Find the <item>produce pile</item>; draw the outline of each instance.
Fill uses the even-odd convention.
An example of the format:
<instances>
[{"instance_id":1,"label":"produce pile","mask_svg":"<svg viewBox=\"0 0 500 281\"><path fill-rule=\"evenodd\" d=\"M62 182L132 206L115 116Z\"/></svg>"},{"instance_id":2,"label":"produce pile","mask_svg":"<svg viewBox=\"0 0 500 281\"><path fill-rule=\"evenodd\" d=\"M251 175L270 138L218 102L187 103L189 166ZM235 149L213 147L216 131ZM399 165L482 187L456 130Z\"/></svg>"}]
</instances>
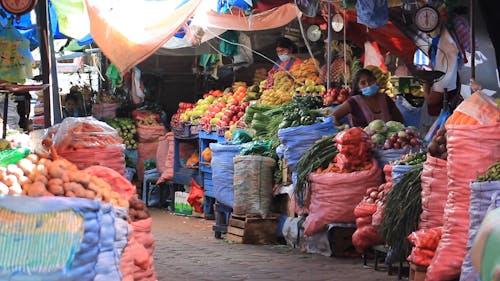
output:
<instances>
[{"instance_id":1,"label":"produce pile","mask_svg":"<svg viewBox=\"0 0 500 281\"><path fill-rule=\"evenodd\" d=\"M260 97L259 102L263 104L272 105L279 105L288 102L292 99L294 93L289 90L287 90L271 88L272 89L267 89L263 91Z\"/></svg>"},{"instance_id":2,"label":"produce pile","mask_svg":"<svg viewBox=\"0 0 500 281\"><path fill-rule=\"evenodd\" d=\"M316 81L310 79L306 79L303 85L295 88L295 95L312 95L316 94L318 95L324 93L326 90L325 86L321 84L317 84Z\"/></svg>"},{"instance_id":3,"label":"produce pile","mask_svg":"<svg viewBox=\"0 0 500 281\"><path fill-rule=\"evenodd\" d=\"M422 189L421 186L421 176L423 169L423 164L417 164L401 176L400 181L396 183L387 195L387 199L384 210L384 214L381 229L381 234L388 245L398 253L405 255L409 254L410 247L406 237L418 228L418 224L420 219L420 215L422 211L421 196Z\"/></svg>"},{"instance_id":4,"label":"produce pile","mask_svg":"<svg viewBox=\"0 0 500 281\"><path fill-rule=\"evenodd\" d=\"M387 95L392 98L396 97L393 90L393 86L390 80L390 72L384 72L383 70L376 66L372 65L369 65L365 67L365 68L371 71L375 76L377 85L379 86L379 93L382 93Z\"/></svg>"},{"instance_id":5,"label":"produce pile","mask_svg":"<svg viewBox=\"0 0 500 281\"><path fill-rule=\"evenodd\" d=\"M129 203L129 217L130 221L135 222L141 220L146 219L150 217L150 214L144 202L137 197L137 195L135 195L130 198Z\"/></svg>"},{"instance_id":6,"label":"produce pile","mask_svg":"<svg viewBox=\"0 0 500 281\"><path fill-rule=\"evenodd\" d=\"M96 147L104 148L113 145L122 145L123 141L115 129L105 123L96 120L90 117L85 118L66 118L64 122L60 123L60 126L53 126L50 128L42 141L42 144L48 151L52 145L57 149L58 152L67 151L73 151L81 148Z\"/></svg>"},{"instance_id":7,"label":"produce pile","mask_svg":"<svg viewBox=\"0 0 500 281\"><path fill-rule=\"evenodd\" d=\"M410 262L414 264L426 267L430 265L435 254L437 248L441 239L442 231L442 227L435 227L437 228L424 229L420 229L411 233L408 237L409 242L414 246L410 255L407 259Z\"/></svg>"},{"instance_id":8,"label":"produce pile","mask_svg":"<svg viewBox=\"0 0 500 281\"><path fill-rule=\"evenodd\" d=\"M367 127L364 128L365 130L370 136L372 140L377 146L377 148L386 150L389 149L404 149L414 147L422 147L422 141L419 137L419 134L416 128L411 126L405 128L402 123L395 121L389 121L385 123L381 120L377 119L369 123Z\"/></svg>"},{"instance_id":9,"label":"produce pile","mask_svg":"<svg viewBox=\"0 0 500 281\"><path fill-rule=\"evenodd\" d=\"M354 127L343 131L337 134L334 139L338 153L326 169L318 169L316 173L348 173L367 170L371 169L373 164L372 159L372 152L371 147L373 146L370 138L364 130L358 127Z\"/></svg>"},{"instance_id":10,"label":"produce pile","mask_svg":"<svg viewBox=\"0 0 500 281\"><path fill-rule=\"evenodd\" d=\"M80 170L73 164L63 158L56 156L53 159L41 157L35 154L30 154L15 164L10 164L5 167L0 167L0 194L4 195L8 194L13 195L24 195L37 197L42 196L57 196L86 198L94 200L101 200L106 203L110 203L113 205L128 208L130 203L127 200L121 199L119 194L113 190L109 184L96 176L92 176ZM53 149L52 155L57 155Z\"/></svg>"},{"instance_id":11,"label":"produce pile","mask_svg":"<svg viewBox=\"0 0 500 281\"><path fill-rule=\"evenodd\" d=\"M136 138L137 129L135 124L133 120L128 118L114 118L112 119L108 119L106 122L118 132L119 136L123 139L123 143L125 144L126 149L133 150L137 149L138 144Z\"/></svg>"},{"instance_id":12,"label":"produce pile","mask_svg":"<svg viewBox=\"0 0 500 281\"><path fill-rule=\"evenodd\" d=\"M177 112L172 116L170 125L172 126L170 127L176 127L180 126L180 122L181 120L185 122L189 121L190 120L186 120L186 116L182 116L184 117L184 120L181 119L181 116L186 110L194 108L195 104L186 102L179 102Z\"/></svg>"},{"instance_id":13,"label":"produce pile","mask_svg":"<svg viewBox=\"0 0 500 281\"><path fill-rule=\"evenodd\" d=\"M424 163L427 159L427 155L426 151L420 151L422 152L414 153L409 153L405 155L402 156L401 159L394 162L394 165L415 165Z\"/></svg>"},{"instance_id":14,"label":"produce pile","mask_svg":"<svg viewBox=\"0 0 500 281\"><path fill-rule=\"evenodd\" d=\"M300 126L305 125L311 125L317 122L317 117L319 116L319 112L315 110L321 107L321 98L317 96L296 96L290 103L283 105L283 121L279 125L279 129L284 129L284 128Z\"/></svg>"},{"instance_id":15,"label":"produce pile","mask_svg":"<svg viewBox=\"0 0 500 281\"><path fill-rule=\"evenodd\" d=\"M320 64L318 60L313 58L310 58L303 61L299 64L295 64L291 67L290 71L291 75L295 78L295 82L301 84L305 84L308 80L316 82L319 80L319 66Z\"/></svg>"},{"instance_id":16,"label":"produce pile","mask_svg":"<svg viewBox=\"0 0 500 281\"><path fill-rule=\"evenodd\" d=\"M448 154L446 144L447 146L446 130L445 126L442 126L436 133L434 137L431 140L431 141L428 146L428 151L431 156L445 160L447 159Z\"/></svg>"},{"instance_id":17,"label":"produce pile","mask_svg":"<svg viewBox=\"0 0 500 281\"><path fill-rule=\"evenodd\" d=\"M499 181L500 179L500 162L497 162L489 167L485 173L486 174L480 175L478 176L477 180L478 182L493 181Z\"/></svg>"},{"instance_id":18,"label":"produce pile","mask_svg":"<svg viewBox=\"0 0 500 281\"><path fill-rule=\"evenodd\" d=\"M323 100L323 104L326 106L336 105L341 104L345 101L346 101L349 96L349 90L346 88L330 88L330 89L322 94Z\"/></svg>"}]
</instances>

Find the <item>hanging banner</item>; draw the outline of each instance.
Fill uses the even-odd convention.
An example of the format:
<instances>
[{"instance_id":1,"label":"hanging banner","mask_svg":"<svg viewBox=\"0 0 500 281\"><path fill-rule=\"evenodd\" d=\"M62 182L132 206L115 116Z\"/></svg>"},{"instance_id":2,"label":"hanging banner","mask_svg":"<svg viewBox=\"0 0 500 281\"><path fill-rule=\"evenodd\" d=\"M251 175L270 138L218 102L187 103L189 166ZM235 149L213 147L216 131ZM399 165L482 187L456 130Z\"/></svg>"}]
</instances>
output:
<instances>
[{"instance_id":1,"label":"hanging banner","mask_svg":"<svg viewBox=\"0 0 500 281\"><path fill-rule=\"evenodd\" d=\"M187 20L194 12L202 0L161 0L157 1L137 0L85 0L90 21L91 34L97 44L104 54L119 70L123 74L150 56L171 38Z\"/></svg>"}]
</instances>

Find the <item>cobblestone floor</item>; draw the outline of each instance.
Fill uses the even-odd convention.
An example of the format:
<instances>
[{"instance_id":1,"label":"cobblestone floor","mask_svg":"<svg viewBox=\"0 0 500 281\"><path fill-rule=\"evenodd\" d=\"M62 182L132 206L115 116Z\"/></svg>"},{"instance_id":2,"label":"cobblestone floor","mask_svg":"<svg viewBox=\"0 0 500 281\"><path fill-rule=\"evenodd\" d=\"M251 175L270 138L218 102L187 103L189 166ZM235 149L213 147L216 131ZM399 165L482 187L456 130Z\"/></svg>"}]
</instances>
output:
<instances>
[{"instance_id":1,"label":"cobblestone floor","mask_svg":"<svg viewBox=\"0 0 500 281\"><path fill-rule=\"evenodd\" d=\"M362 258L343 258L327 257L315 254L306 254L285 245L251 245L230 243L226 240L215 239L212 229L213 221L197 218L174 215L159 209L151 209L153 220L153 233L156 241L155 260L155 267L159 281L172 281L176 280L197 281L208 281L219 280L223 281L276 280L290 281L357 280L363 281L398 280L397 275L388 276L387 272L379 271L363 266Z\"/></svg>"}]
</instances>

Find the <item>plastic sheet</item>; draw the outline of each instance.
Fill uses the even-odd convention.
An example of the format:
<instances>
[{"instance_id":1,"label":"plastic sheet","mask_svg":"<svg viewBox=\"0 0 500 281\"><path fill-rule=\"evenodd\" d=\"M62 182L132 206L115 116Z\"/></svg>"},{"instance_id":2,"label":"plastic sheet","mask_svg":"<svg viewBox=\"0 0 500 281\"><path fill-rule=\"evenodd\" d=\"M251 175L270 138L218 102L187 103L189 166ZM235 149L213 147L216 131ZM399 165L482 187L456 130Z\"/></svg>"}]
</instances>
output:
<instances>
[{"instance_id":1,"label":"plastic sheet","mask_svg":"<svg viewBox=\"0 0 500 281\"><path fill-rule=\"evenodd\" d=\"M282 129L278 131L278 136L284 149L284 157L290 170L294 171L300 158L307 150L313 146L315 142L325 136L333 135L337 131L333 124L333 117L324 118L323 122L322 122L307 126L289 127L291 128Z\"/></svg>"},{"instance_id":2,"label":"plastic sheet","mask_svg":"<svg viewBox=\"0 0 500 281\"><path fill-rule=\"evenodd\" d=\"M422 229L438 227L443 225L443 219L444 209L448 195L447 186L448 182L447 171L447 161L434 157L427 153L427 159L423 166L423 170L421 178L422 194L422 211L420 218L419 228Z\"/></svg>"},{"instance_id":3,"label":"plastic sheet","mask_svg":"<svg viewBox=\"0 0 500 281\"><path fill-rule=\"evenodd\" d=\"M403 175L408 171L414 167L415 166L409 165L394 165L392 169L392 181L394 185L398 183Z\"/></svg>"},{"instance_id":4,"label":"plastic sheet","mask_svg":"<svg viewBox=\"0 0 500 281\"><path fill-rule=\"evenodd\" d=\"M212 151L212 158L211 162L212 172L212 181L214 188L216 200L227 206L232 207L234 203L234 187L233 183L234 169L234 165L233 158L239 154L240 145L233 145L212 143L208 145Z\"/></svg>"},{"instance_id":5,"label":"plastic sheet","mask_svg":"<svg viewBox=\"0 0 500 281\"><path fill-rule=\"evenodd\" d=\"M500 206L500 181L492 181L490 182L472 182L470 186L472 191L471 196L470 208L469 212L470 218L470 222L467 245L467 254L462 265L460 281L477 280L479 276L472 266L471 257L471 251L472 245L482 222L487 212L491 208L496 208Z\"/></svg>"},{"instance_id":6,"label":"plastic sheet","mask_svg":"<svg viewBox=\"0 0 500 281\"><path fill-rule=\"evenodd\" d=\"M264 219L270 211L271 204L273 196L273 182L274 170L276 163L274 159L267 157L250 155L248 156L240 156L234 157L234 197L233 212L236 214L259 213Z\"/></svg>"},{"instance_id":7,"label":"plastic sheet","mask_svg":"<svg viewBox=\"0 0 500 281\"><path fill-rule=\"evenodd\" d=\"M446 125L448 157L447 167L448 171L448 194L444 214L443 235L431 264L428 269L426 278L430 281L437 280L449 280L459 277L462 263L467 251L466 246L468 238L470 197L471 191L469 185L470 181L475 179L477 175L485 172L490 164L500 161L500 123L488 125Z\"/></svg>"},{"instance_id":8,"label":"plastic sheet","mask_svg":"<svg viewBox=\"0 0 500 281\"><path fill-rule=\"evenodd\" d=\"M374 186L380 186L382 179L381 174L381 170L373 159L373 164L371 170L349 173L329 173L321 174L311 173L309 177L311 182L311 204L309 210L310 212L304 224L305 231L305 235L308 236L324 228L327 224L344 222L351 223L355 221L354 210L356 206L362 199L367 189Z\"/></svg>"}]
</instances>

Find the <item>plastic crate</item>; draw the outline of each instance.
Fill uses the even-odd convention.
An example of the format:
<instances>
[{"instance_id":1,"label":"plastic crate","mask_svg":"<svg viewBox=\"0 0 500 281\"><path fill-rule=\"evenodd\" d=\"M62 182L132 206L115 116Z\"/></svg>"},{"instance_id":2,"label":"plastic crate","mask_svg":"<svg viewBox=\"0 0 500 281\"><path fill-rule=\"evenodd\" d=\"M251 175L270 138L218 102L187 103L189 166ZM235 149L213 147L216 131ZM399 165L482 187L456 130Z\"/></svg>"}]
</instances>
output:
<instances>
[{"instance_id":1,"label":"plastic crate","mask_svg":"<svg viewBox=\"0 0 500 281\"><path fill-rule=\"evenodd\" d=\"M199 130L198 126L197 126L190 124L185 123L181 123L180 125L176 127L172 127L172 131L173 131L175 137L180 138L190 138L197 137Z\"/></svg>"}]
</instances>

